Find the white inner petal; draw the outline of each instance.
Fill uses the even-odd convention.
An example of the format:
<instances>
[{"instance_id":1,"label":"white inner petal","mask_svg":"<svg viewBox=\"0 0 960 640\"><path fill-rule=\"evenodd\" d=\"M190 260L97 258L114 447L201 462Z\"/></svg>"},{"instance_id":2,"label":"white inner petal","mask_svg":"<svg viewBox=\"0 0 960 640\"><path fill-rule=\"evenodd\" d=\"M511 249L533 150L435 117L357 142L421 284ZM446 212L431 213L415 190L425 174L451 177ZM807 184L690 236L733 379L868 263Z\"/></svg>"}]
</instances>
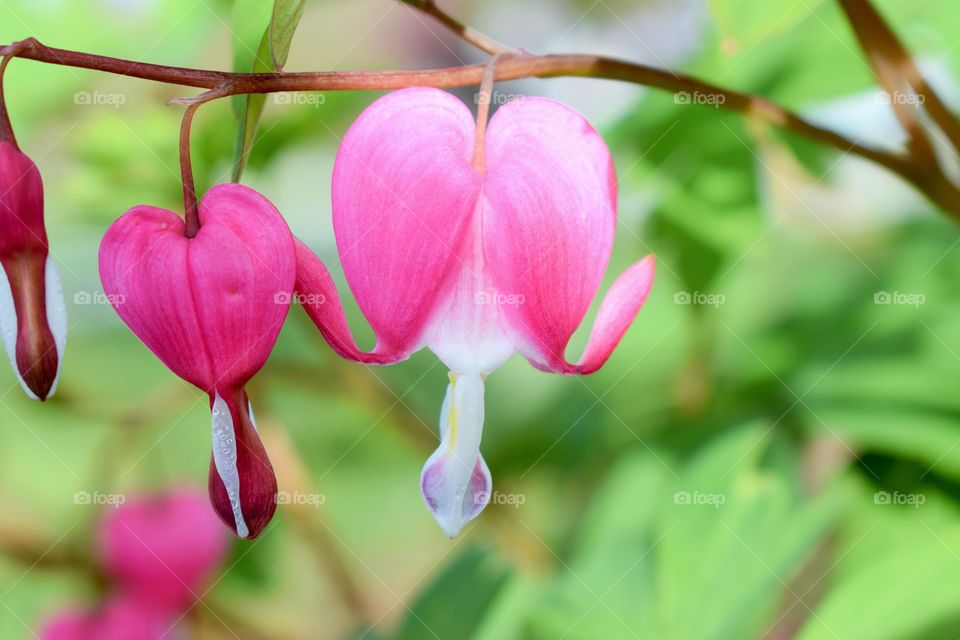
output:
<instances>
[{"instance_id":1,"label":"white inner petal","mask_svg":"<svg viewBox=\"0 0 960 640\"><path fill-rule=\"evenodd\" d=\"M58 385L65 347L67 330L66 304L63 297L61 280L58 269L52 257L48 255L45 265L45 302L48 326L54 338L58 357L57 372L47 397L52 397ZM30 399L37 400L37 396L28 386L20 373L16 360L16 349L18 322L10 284L5 270L0 267L0 330L4 347L13 370L22 388Z\"/></svg>"},{"instance_id":2,"label":"white inner petal","mask_svg":"<svg viewBox=\"0 0 960 640\"><path fill-rule=\"evenodd\" d=\"M250 535L243 516L240 498L240 482L237 464L237 455L236 440L232 416L226 402L216 393L212 410L212 445L215 467L225 487L231 506L235 522L237 535L243 539Z\"/></svg>"},{"instance_id":3,"label":"white inner petal","mask_svg":"<svg viewBox=\"0 0 960 640\"><path fill-rule=\"evenodd\" d=\"M455 536L465 524L478 515L488 501L491 482L489 470L479 453L484 417L484 388L482 376L477 373L451 374L440 420L441 444L428 460L421 474L421 487L428 506L440 526L449 537Z\"/></svg>"},{"instance_id":4,"label":"white inner petal","mask_svg":"<svg viewBox=\"0 0 960 640\"><path fill-rule=\"evenodd\" d=\"M455 256L459 269L446 297L439 302L427 332L425 343L451 371L489 373L503 364L517 350L508 332L504 313L506 305L519 303L515 293L497 290L493 275L486 266L483 247L482 222L486 199L481 194L463 249Z\"/></svg>"},{"instance_id":5,"label":"white inner petal","mask_svg":"<svg viewBox=\"0 0 960 640\"><path fill-rule=\"evenodd\" d=\"M66 342L68 325L66 308L59 271L52 257L48 254L45 266L45 302L48 325L54 339L58 355L57 372L48 394L48 398L53 396L57 388L61 372Z\"/></svg>"},{"instance_id":6,"label":"white inner petal","mask_svg":"<svg viewBox=\"0 0 960 640\"><path fill-rule=\"evenodd\" d=\"M248 406L248 415L252 426L255 432L259 431L258 430L252 406L252 401L251 403L248 398L247 404Z\"/></svg>"}]
</instances>

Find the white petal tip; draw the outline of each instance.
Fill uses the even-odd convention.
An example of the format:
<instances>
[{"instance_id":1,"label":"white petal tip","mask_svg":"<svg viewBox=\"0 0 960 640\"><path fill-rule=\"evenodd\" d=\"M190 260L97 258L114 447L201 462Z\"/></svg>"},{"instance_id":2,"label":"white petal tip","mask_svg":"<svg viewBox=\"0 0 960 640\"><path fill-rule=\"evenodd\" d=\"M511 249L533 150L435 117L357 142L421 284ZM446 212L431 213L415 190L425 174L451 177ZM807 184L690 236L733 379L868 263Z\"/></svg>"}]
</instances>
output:
<instances>
[{"instance_id":1,"label":"white petal tip","mask_svg":"<svg viewBox=\"0 0 960 640\"><path fill-rule=\"evenodd\" d=\"M478 458L465 488L458 488L463 474L451 474L446 459L435 454L426 464L421 475L421 492L428 509L444 533L450 538L455 538L466 525L480 514L489 502L492 483L490 472L482 456Z\"/></svg>"}]
</instances>

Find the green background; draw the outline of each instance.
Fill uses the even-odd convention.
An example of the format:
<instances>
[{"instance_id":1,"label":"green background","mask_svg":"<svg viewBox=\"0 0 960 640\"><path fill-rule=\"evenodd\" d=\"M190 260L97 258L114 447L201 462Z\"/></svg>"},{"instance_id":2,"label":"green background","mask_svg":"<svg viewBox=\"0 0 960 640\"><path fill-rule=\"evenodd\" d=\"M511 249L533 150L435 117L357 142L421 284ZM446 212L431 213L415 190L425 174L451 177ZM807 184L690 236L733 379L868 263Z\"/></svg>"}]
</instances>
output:
<instances>
[{"instance_id":1,"label":"green background","mask_svg":"<svg viewBox=\"0 0 960 640\"><path fill-rule=\"evenodd\" d=\"M620 219L613 257L601 292L630 263L651 252L658 256L657 280L646 306L605 368L586 379L544 375L517 356L488 379L483 453L506 504L493 504L455 540L447 540L422 504L416 479L433 447L447 372L428 351L386 369L338 360L300 310L293 309L272 357L249 389L283 490L309 492L322 505L280 509L272 527L256 543L235 543L222 577L186 620L188 637L221 638L740 639L946 640L960 637L960 237L958 227L887 173L709 106L678 105L671 94L645 92L624 98L598 124L614 153L620 177ZM5 367L0 378L0 638L30 638L46 616L69 604L97 601L99 585L68 558L88 554L98 508L76 502L75 493L129 494L175 484L205 485L209 453L209 412L204 395L169 373L125 327L97 292L96 247L110 221L141 202L181 210L176 134L182 109L164 102L196 91L15 59L5 83L19 142L44 173L50 246L63 275L71 328L60 390L46 405L28 402ZM803 112L857 98L864 130L884 136L871 74L834 2L717 0L704 9L704 26L681 69L719 84L764 95ZM53 46L167 64L224 69L252 62L246 42L259 41L271 4L253 0L100 2L5 0L0 7L0 43L32 35ZM333 246L328 185L338 138L376 93L349 92L286 104L269 97L244 180L270 198L334 272L362 347L373 337L349 296ZM407 7L382 0L316 2L308 3L286 67L291 70L420 68L480 59ZM960 59L960 8L951 2L882 2L878 5L919 59L936 70L949 97ZM625 3L521 2L490 18L479 2L448 3L450 11L500 37L497 21L537 21L542 14L622 32ZM229 178L238 123L227 100L204 106L195 121L194 160L199 191ZM503 92L554 90L573 80L557 79L504 85ZM567 355L579 353L597 307L595 303ZM35 565L14 552L26 544L48 554ZM347 604L345 584L356 587L358 602Z\"/></svg>"}]
</instances>

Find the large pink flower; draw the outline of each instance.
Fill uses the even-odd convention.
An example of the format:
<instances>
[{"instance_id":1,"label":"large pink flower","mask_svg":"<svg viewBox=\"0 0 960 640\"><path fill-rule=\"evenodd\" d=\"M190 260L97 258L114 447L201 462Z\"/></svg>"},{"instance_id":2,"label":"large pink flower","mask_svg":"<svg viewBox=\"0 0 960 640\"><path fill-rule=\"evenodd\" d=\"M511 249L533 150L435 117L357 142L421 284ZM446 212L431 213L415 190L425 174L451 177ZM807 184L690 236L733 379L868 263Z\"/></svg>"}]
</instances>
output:
<instances>
[{"instance_id":1,"label":"large pink flower","mask_svg":"<svg viewBox=\"0 0 960 640\"><path fill-rule=\"evenodd\" d=\"M213 444L209 481L210 499L221 518L241 537L255 537L266 527L276 508L277 480L259 437L244 385L263 366L275 343L289 307L295 275L294 240L284 220L270 202L252 189L234 183L213 187L199 204L200 229L194 238L186 238L184 221L171 211L148 206L133 207L109 228L100 247L100 273L105 292L123 321L174 373L208 393L212 412Z\"/></svg>"},{"instance_id":2,"label":"large pink flower","mask_svg":"<svg viewBox=\"0 0 960 640\"><path fill-rule=\"evenodd\" d=\"M492 478L479 450L483 419L483 378L519 351L538 369L567 374L588 374L603 365L643 304L652 283L654 267L652 255L634 264L615 281L602 303L584 354L574 363L566 361L564 350L597 292L611 252L616 220L616 174L605 142L582 116L556 101L526 97L503 106L494 114L482 139L466 105L448 93L434 89L416 88L393 92L368 107L348 131L338 152L333 177L333 220L340 257L348 283L378 339L373 352L361 352L351 336L330 275L306 246L297 244L297 287L308 313L338 354L367 363L393 363L426 346L452 371L440 419L441 445L424 465L420 487L428 507L447 534L453 536L489 501Z\"/></svg>"},{"instance_id":3,"label":"large pink flower","mask_svg":"<svg viewBox=\"0 0 960 640\"><path fill-rule=\"evenodd\" d=\"M54 394L60 374L67 330L66 312L58 269L49 254L44 221L43 185L37 166L10 140L0 140L0 267L0 332L13 369L23 389L30 398L44 400Z\"/></svg>"}]
</instances>

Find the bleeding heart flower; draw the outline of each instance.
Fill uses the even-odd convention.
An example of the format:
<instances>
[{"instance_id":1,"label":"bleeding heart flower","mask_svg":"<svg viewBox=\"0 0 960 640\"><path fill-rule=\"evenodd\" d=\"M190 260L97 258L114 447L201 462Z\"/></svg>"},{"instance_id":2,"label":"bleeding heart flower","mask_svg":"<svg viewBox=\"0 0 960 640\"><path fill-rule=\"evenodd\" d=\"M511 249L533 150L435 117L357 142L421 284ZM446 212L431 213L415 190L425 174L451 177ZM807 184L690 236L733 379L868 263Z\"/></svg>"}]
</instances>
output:
<instances>
[{"instance_id":1,"label":"bleeding heart flower","mask_svg":"<svg viewBox=\"0 0 960 640\"><path fill-rule=\"evenodd\" d=\"M448 93L424 87L393 92L369 106L347 132L337 155L333 178L333 221L339 253L349 285L378 339L371 353L361 352L352 338L330 274L310 250L297 242L297 289L310 316L339 355L366 363L397 362L426 345L452 370L440 418L441 445L422 468L421 491L428 507L447 535L453 536L483 509L490 497L491 474L479 451L484 412L484 378L518 351L538 369L567 374L589 374L603 365L641 307L653 282L654 264L652 255L634 264L616 280L603 301L584 354L575 364L565 360L564 350L596 294L611 253L616 218L616 177L610 154L602 138L581 115L556 101L525 97L499 108L485 132L475 124L466 106Z\"/></svg>"},{"instance_id":2,"label":"bleeding heart flower","mask_svg":"<svg viewBox=\"0 0 960 640\"><path fill-rule=\"evenodd\" d=\"M212 410L213 448L209 479L210 498L219 516L242 538L254 538L266 527L276 508L277 482L267 454L257 434L252 410L244 387L270 355L288 310L295 276L294 240L282 217L268 200L253 190L235 183L213 187L199 203L200 229L194 238L186 237L184 220L171 211L148 206L134 207L112 224L102 241L99 260L101 278L105 292L123 321L174 373L208 393Z\"/></svg>"},{"instance_id":3,"label":"bleeding heart flower","mask_svg":"<svg viewBox=\"0 0 960 640\"><path fill-rule=\"evenodd\" d=\"M5 348L16 376L29 398L44 400L54 394L59 378L67 330L66 312L58 269L49 254L44 222L42 179L36 165L18 149L14 141L0 139L0 279L0 330Z\"/></svg>"},{"instance_id":4,"label":"bleeding heart flower","mask_svg":"<svg viewBox=\"0 0 960 640\"><path fill-rule=\"evenodd\" d=\"M210 510L206 499L192 488L169 491L159 495L144 496L129 500L110 512L102 524L99 539L99 553L104 570L124 592L132 594L158 607L176 611L184 610L201 595L213 572L223 559L228 546L225 531Z\"/></svg>"}]
</instances>

